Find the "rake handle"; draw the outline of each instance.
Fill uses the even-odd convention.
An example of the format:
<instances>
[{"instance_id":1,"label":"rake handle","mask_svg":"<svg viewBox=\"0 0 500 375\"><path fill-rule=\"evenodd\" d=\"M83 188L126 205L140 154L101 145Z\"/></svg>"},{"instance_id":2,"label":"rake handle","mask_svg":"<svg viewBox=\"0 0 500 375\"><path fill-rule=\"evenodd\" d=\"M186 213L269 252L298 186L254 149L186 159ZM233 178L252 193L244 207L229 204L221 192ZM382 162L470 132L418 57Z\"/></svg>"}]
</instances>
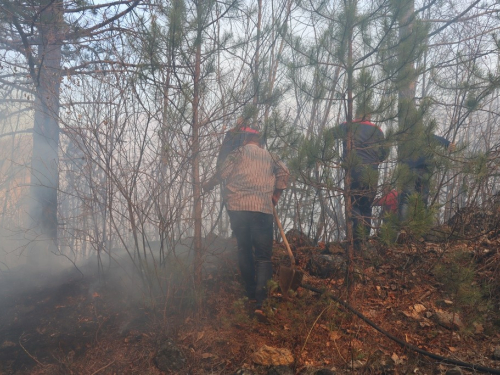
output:
<instances>
[{"instance_id":1,"label":"rake handle","mask_svg":"<svg viewBox=\"0 0 500 375\"><path fill-rule=\"evenodd\" d=\"M295 259L283 229L282 225L280 221L275 207L273 205L273 211L274 217L280 231L281 236L285 244L285 246L291 261L291 266L294 267L295 265Z\"/></svg>"}]
</instances>

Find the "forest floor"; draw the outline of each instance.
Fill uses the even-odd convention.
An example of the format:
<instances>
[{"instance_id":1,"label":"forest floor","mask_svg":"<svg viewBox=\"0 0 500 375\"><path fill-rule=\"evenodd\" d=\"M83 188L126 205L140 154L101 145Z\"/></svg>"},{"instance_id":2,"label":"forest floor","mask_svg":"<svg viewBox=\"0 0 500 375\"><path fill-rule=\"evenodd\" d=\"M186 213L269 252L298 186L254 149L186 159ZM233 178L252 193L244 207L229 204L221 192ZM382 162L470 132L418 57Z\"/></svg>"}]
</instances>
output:
<instances>
[{"instance_id":1,"label":"forest floor","mask_svg":"<svg viewBox=\"0 0 500 375\"><path fill-rule=\"evenodd\" d=\"M340 245L295 248L298 266L305 274L304 283L329 292L321 294L299 287L296 294L285 300L277 290L273 291L266 310L267 321L261 321L252 316L252 306L243 296L235 264L229 264L204 277L202 296L191 295L181 286L169 292L168 305L155 305L146 297L131 299L120 277L104 282L96 276L84 276L73 270L58 276L41 275L35 287L17 288L28 282L20 273L0 279L0 375L48 374L234 374L243 368L254 374L269 374L269 367L255 363L253 353L264 345L289 350L293 356L292 371L297 374L315 369L329 369L338 374L443 374L455 367L454 360L500 371L500 361L495 360L494 352L500 345L499 293L500 289L500 236L490 234L467 240L432 242L420 239L388 247L373 239L367 252L355 259L355 286L347 303L368 320L363 319L337 301L347 301L344 273L324 278L310 276L307 271L309 261L315 254L337 252ZM158 367L158 352L165 349L165 342L178 349L178 367L162 372ZM276 269L287 258L282 244L276 244L274 259ZM466 366L461 366L463 373L481 373ZM196 313L192 307L198 296L202 302ZM414 346L437 357L415 353ZM376 330L367 320L381 329Z\"/></svg>"}]
</instances>

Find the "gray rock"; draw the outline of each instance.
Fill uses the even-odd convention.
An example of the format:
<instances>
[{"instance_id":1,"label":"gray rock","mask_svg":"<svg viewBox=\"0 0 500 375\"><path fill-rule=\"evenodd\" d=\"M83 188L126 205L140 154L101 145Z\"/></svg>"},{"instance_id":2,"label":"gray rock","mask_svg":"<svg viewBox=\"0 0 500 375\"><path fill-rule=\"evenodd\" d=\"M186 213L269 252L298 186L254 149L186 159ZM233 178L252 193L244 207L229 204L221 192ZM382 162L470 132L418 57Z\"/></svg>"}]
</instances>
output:
<instances>
[{"instance_id":1,"label":"gray rock","mask_svg":"<svg viewBox=\"0 0 500 375\"><path fill-rule=\"evenodd\" d=\"M500 360L500 348L498 345L494 350L492 357L495 360Z\"/></svg>"},{"instance_id":2,"label":"gray rock","mask_svg":"<svg viewBox=\"0 0 500 375\"><path fill-rule=\"evenodd\" d=\"M335 372L329 369L321 369L317 371L313 374L316 375L335 375Z\"/></svg>"},{"instance_id":3,"label":"gray rock","mask_svg":"<svg viewBox=\"0 0 500 375\"><path fill-rule=\"evenodd\" d=\"M446 371L445 375L463 375L463 371L459 367L455 367L452 369L448 369L450 370Z\"/></svg>"},{"instance_id":4,"label":"gray rock","mask_svg":"<svg viewBox=\"0 0 500 375\"><path fill-rule=\"evenodd\" d=\"M298 374L299 375L315 375L318 370L318 368L314 367L304 367L306 368L302 368Z\"/></svg>"},{"instance_id":5,"label":"gray rock","mask_svg":"<svg viewBox=\"0 0 500 375\"><path fill-rule=\"evenodd\" d=\"M301 231L296 229L292 229L286 233L286 237L290 245L291 246L295 248L295 249L299 247L312 247L313 245L313 240L309 238L306 234Z\"/></svg>"},{"instance_id":6,"label":"gray rock","mask_svg":"<svg viewBox=\"0 0 500 375\"><path fill-rule=\"evenodd\" d=\"M249 369L248 369L243 368L236 371L235 375L256 375L256 373Z\"/></svg>"},{"instance_id":7,"label":"gray rock","mask_svg":"<svg viewBox=\"0 0 500 375\"><path fill-rule=\"evenodd\" d=\"M355 370L359 370L367 365L366 364L366 363L360 360L353 360L355 361L351 361L349 365L348 365L350 369Z\"/></svg>"},{"instance_id":8,"label":"gray rock","mask_svg":"<svg viewBox=\"0 0 500 375\"><path fill-rule=\"evenodd\" d=\"M346 264L345 257L341 254L316 254L312 256L307 265L307 270L312 276L316 276L322 278L329 278L338 275L344 274L346 269Z\"/></svg>"},{"instance_id":9,"label":"gray rock","mask_svg":"<svg viewBox=\"0 0 500 375\"><path fill-rule=\"evenodd\" d=\"M294 360L292 353L288 349L282 348L276 348L264 345L251 355L251 357L254 363L266 366L272 366L289 365L293 364Z\"/></svg>"},{"instance_id":10,"label":"gray rock","mask_svg":"<svg viewBox=\"0 0 500 375\"><path fill-rule=\"evenodd\" d=\"M459 314L456 313L454 314L450 312L441 311L437 311L434 316L437 322L437 323L446 328L452 330L457 330L463 327L463 324L460 318Z\"/></svg>"},{"instance_id":11,"label":"gray rock","mask_svg":"<svg viewBox=\"0 0 500 375\"><path fill-rule=\"evenodd\" d=\"M335 375L335 373L332 369L322 368L320 369L316 367L305 367L307 368L303 368L299 373L299 375Z\"/></svg>"},{"instance_id":12,"label":"gray rock","mask_svg":"<svg viewBox=\"0 0 500 375\"><path fill-rule=\"evenodd\" d=\"M274 366L269 369L267 373L267 375L295 375L295 373L290 367L282 365L278 366Z\"/></svg>"},{"instance_id":13,"label":"gray rock","mask_svg":"<svg viewBox=\"0 0 500 375\"><path fill-rule=\"evenodd\" d=\"M161 344L160 348L154 358L154 362L157 367L160 371L167 372L177 372L181 370L184 366L186 362L186 358L182 352L174 343L168 340Z\"/></svg>"}]
</instances>

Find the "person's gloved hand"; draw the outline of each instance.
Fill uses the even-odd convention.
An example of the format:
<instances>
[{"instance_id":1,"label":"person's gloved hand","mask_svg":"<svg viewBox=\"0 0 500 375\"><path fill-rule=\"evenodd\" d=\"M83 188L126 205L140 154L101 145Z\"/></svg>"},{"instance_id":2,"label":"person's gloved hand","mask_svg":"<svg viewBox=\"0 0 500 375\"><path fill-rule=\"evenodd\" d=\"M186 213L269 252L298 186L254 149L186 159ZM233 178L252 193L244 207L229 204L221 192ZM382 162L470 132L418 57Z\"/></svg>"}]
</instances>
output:
<instances>
[{"instance_id":1,"label":"person's gloved hand","mask_svg":"<svg viewBox=\"0 0 500 375\"><path fill-rule=\"evenodd\" d=\"M210 179L206 182L202 184L202 189L203 193L206 193L210 191L217 185L217 182L214 178Z\"/></svg>"},{"instance_id":2,"label":"person's gloved hand","mask_svg":"<svg viewBox=\"0 0 500 375\"><path fill-rule=\"evenodd\" d=\"M280 189L275 189L272 196L272 202L275 207L281 197L282 191L281 189Z\"/></svg>"}]
</instances>

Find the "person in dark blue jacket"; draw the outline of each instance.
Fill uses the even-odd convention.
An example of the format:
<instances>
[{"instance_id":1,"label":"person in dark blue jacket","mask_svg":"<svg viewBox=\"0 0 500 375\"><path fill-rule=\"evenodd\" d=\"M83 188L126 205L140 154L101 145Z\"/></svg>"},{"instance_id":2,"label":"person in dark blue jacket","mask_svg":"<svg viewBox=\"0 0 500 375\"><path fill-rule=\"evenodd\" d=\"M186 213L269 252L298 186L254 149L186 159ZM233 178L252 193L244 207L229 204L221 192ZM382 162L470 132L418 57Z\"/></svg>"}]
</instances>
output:
<instances>
[{"instance_id":1,"label":"person in dark blue jacket","mask_svg":"<svg viewBox=\"0 0 500 375\"><path fill-rule=\"evenodd\" d=\"M343 140L343 151L344 169L350 168L351 174L351 185L352 221L354 233L354 242L355 248L359 248L361 241L369 235L371 229L372 207L376 194L379 174L378 169L379 164L385 160L389 153L389 149L385 143L385 139L383 131L376 125L370 121L372 115L368 114L359 114L352 122L350 127L352 139L352 145L351 154L348 156L348 123L343 123L333 129L334 137Z\"/></svg>"},{"instance_id":2,"label":"person in dark blue jacket","mask_svg":"<svg viewBox=\"0 0 500 375\"><path fill-rule=\"evenodd\" d=\"M408 181L405 183L399 196L399 216L400 220L406 220L408 217L408 197L414 193L418 193L425 207L427 207L429 198L431 177L434 171L434 155L436 147L441 147L450 150L454 149L454 144L442 137L431 133L427 138L424 149L417 150L415 157L408 157L402 161L408 168L409 172Z\"/></svg>"}]
</instances>

